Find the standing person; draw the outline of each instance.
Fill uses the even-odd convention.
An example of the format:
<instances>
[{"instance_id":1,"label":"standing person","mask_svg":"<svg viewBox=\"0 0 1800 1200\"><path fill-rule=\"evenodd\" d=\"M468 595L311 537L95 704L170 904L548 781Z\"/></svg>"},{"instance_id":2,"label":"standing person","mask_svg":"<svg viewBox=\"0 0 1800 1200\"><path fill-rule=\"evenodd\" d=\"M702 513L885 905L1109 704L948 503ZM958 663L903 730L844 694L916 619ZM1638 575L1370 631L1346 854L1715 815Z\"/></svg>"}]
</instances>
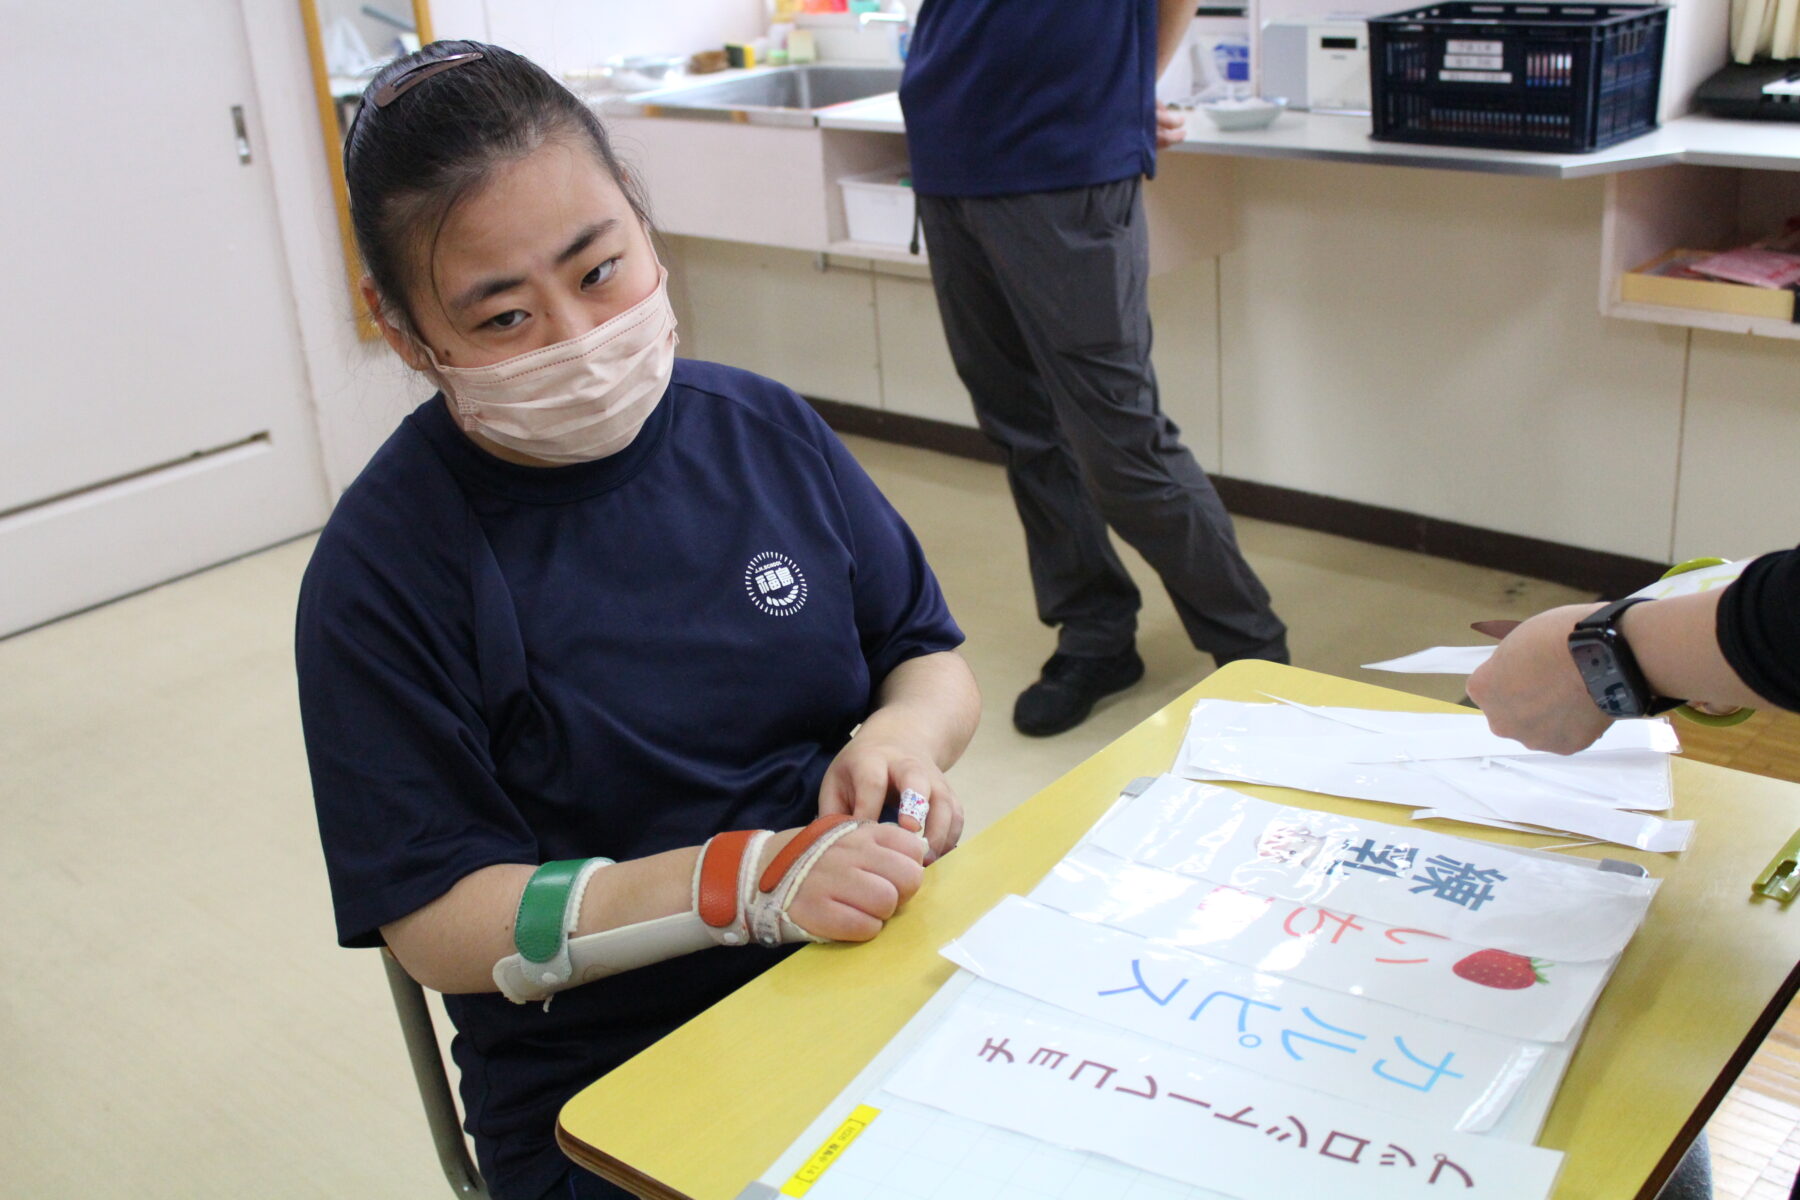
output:
<instances>
[{"instance_id":1,"label":"standing person","mask_svg":"<svg viewBox=\"0 0 1800 1200\"><path fill-rule=\"evenodd\" d=\"M772 965L794 942L871 939L921 883L921 864L955 845L963 819L943 774L970 740L980 705L939 587L911 532L836 438L793 391L740 370L675 358L675 322L645 217L593 112L529 60L487 44L442 41L394 62L374 78L346 141L346 170L367 298L391 347L442 390L405 418L342 498L321 535L301 588L296 649L302 720L341 944L388 947L414 979L446 994L466 1116L492 1195L503 1200L626 1196L566 1162L552 1140L557 1110L573 1093ZM873 824L894 800L925 823Z\"/></svg>"},{"instance_id":2,"label":"standing person","mask_svg":"<svg viewBox=\"0 0 1800 1200\"><path fill-rule=\"evenodd\" d=\"M1057 734L1082 722L1099 698L1137 683L1145 669L1133 646L1140 595L1108 540L1109 524L1157 570L1194 645L1222 663L1245 657L1287 662L1286 629L1271 608L1267 592L1239 550L1230 516L1158 402L1147 304L1148 246L1139 183L1154 172L1157 147L1181 140L1184 122L1155 102L1154 84L1191 23L1192 0L926 0L914 33L900 92L919 207L948 347L984 433L1005 450L1009 483L1023 524L1038 617L1058 631L1057 650L1015 704L1014 724L1030 736Z\"/></svg>"}]
</instances>

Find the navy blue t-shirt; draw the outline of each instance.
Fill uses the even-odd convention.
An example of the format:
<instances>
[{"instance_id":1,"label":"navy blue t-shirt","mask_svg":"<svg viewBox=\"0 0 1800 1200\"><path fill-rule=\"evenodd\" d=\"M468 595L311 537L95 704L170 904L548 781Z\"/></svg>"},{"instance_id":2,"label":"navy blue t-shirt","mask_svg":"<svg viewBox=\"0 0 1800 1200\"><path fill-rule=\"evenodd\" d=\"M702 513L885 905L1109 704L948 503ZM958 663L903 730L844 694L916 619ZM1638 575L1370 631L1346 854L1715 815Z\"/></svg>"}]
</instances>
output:
<instances>
[{"instance_id":1,"label":"navy blue t-shirt","mask_svg":"<svg viewBox=\"0 0 1800 1200\"><path fill-rule=\"evenodd\" d=\"M1062 190L1154 174L1157 0L927 0L917 18L900 89L915 191L929 196L970 197Z\"/></svg>"},{"instance_id":2,"label":"navy blue t-shirt","mask_svg":"<svg viewBox=\"0 0 1800 1200\"><path fill-rule=\"evenodd\" d=\"M747 372L680 359L664 397L630 447L605 460L546 470L504 463L467 440L437 397L409 415L342 498L318 542L301 590L296 638L301 710L340 943L379 946L381 926L421 908L479 867L601 855L623 861L698 843L720 830L801 826L816 815L819 781L887 674L909 657L955 648L962 639L914 536L835 436L794 392ZM550 1007L514 1005L497 994L448 996L468 1124L497 1193L537 1196L567 1165L552 1143L555 1113L571 1094L765 969L784 952L721 947L561 993Z\"/></svg>"}]
</instances>

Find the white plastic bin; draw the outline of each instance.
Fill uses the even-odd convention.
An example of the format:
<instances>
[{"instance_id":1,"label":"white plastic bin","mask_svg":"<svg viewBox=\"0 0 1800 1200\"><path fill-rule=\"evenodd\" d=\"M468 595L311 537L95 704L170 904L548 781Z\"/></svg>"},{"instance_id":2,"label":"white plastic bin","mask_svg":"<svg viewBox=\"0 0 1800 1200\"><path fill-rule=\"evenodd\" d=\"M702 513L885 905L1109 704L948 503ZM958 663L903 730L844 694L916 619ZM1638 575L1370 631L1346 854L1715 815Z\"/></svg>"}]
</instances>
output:
<instances>
[{"instance_id":1,"label":"white plastic bin","mask_svg":"<svg viewBox=\"0 0 1800 1200\"><path fill-rule=\"evenodd\" d=\"M839 180L845 207L849 241L904 247L910 244L914 225L915 203L911 187L900 182L908 173L907 167L897 166L870 173L844 177Z\"/></svg>"}]
</instances>

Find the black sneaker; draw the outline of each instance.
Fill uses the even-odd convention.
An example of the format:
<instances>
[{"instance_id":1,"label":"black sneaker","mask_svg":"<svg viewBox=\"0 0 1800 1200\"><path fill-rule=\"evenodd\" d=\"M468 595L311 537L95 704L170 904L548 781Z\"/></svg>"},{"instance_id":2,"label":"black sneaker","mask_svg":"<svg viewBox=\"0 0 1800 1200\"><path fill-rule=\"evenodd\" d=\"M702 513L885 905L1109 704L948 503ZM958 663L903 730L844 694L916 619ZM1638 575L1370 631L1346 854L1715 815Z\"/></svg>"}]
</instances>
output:
<instances>
[{"instance_id":1,"label":"black sneaker","mask_svg":"<svg viewBox=\"0 0 1800 1200\"><path fill-rule=\"evenodd\" d=\"M1135 685L1144 675L1144 664L1133 648L1110 657L1086 657L1056 653L1045 663L1039 680L1023 691L1015 704L1013 723L1020 733L1043 738L1066 731L1085 721L1099 699Z\"/></svg>"}]
</instances>

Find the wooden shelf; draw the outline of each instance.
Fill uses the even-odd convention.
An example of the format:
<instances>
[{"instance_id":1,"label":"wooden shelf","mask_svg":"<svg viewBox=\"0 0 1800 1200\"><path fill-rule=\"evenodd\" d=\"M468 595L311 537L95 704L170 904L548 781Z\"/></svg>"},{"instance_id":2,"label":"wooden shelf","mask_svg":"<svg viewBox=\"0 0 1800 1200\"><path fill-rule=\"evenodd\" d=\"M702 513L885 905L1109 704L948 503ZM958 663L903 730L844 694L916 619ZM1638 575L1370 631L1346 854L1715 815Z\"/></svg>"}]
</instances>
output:
<instances>
[{"instance_id":1,"label":"wooden shelf","mask_svg":"<svg viewBox=\"0 0 1800 1200\"><path fill-rule=\"evenodd\" d=\"M1709 311L1621 301L1612 303L1605 310L1605 315L1617 318L1784 339L1800 340L1800 323L1766 318L1749 317Z\"/></svg>"},{"instance_id":2,"label":"wooden shelf","mask_svg":"<svg viewBox=\"0 0 1800 1200\"><path fill-rule=\"evenodd\" d=\"M1776 319L1624 301L1619 296L1620 277L1669 250L1679 248L1727 248L1779 230L1787 218L1800 213L1800 172L1762 167L1681 165L1614 176L1608 180L1602 236L1601 313L1616 318L1800 341L1800 324Z\"/></svg>"}]
</instances>

